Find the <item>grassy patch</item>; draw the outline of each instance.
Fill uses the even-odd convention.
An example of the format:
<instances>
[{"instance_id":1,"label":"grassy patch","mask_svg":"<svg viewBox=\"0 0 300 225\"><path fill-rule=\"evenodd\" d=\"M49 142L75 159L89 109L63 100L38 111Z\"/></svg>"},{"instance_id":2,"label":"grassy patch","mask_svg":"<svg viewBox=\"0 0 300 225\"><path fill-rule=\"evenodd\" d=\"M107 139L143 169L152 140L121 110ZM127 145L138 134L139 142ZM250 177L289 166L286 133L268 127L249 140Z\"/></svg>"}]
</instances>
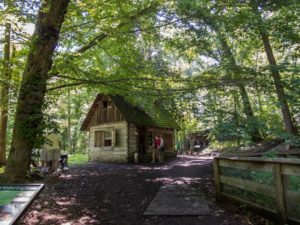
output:
<instances>
[{"instance_id":1,"label":"grassy patch","mask_svg":"<svg viewBox=\"0 0 300 225\"><path fill-rule=\"evenodd\" d=\"M88 155L86 154L80 153L76 153L78 154L69 154L68 159L68 164L71 165L75 165L84 164L88 163Z\"/></svg>"}]
</instances>

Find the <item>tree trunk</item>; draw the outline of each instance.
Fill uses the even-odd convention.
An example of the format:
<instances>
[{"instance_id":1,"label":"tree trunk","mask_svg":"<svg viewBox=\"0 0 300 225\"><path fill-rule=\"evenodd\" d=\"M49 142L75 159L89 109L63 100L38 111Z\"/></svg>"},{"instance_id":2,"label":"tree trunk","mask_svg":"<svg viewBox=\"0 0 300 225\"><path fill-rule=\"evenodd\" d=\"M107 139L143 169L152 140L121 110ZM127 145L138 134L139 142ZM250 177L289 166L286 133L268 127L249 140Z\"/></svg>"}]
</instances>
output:
<instances>
[{"instance_id":1,"label":"tree trunk","mask_svg":"<svg viewBox=\"0 0 300 225\"><path fill-rule=\"evenodd\" d=\"M250 100L245 87L244 85L239 83L238 86L239 92L241 96L243 105L243 111L247 118L247 123L249 131L250 129L250 134L252 141L257 142L262 140L261 136L260 135L259 130L257 127L257 121L252 109ZM230 67L229 72L233 73L233 79L238 79L237 75L241 73L242 72L238 65L237 64L235 59L224 35L220 30L220 28L211 20L209 20L208 23L215 32L216 32L218 41L219 41L223 52L223 61Z\"/></svg>"},{"instance_id":2,"label":"tree trunk","mask_svg":"<svg viewBox=\"0 0 300 225\"><path fill-rule=\"evenodd\" d=\"M67 111L68 115L67 113L68 119L67 118L68 133L68 140L69 152L72 153L73 153L72 142L71 126L71 110L70 95L70 90L68 87L67 94L68 100L67 107Z\"/></svg>"},{"instance_id":3,"label":"tree trunk","mask_svg":"<svg viewBox=\"0 0 300 225\"><path fill-rule=\"evenodd\" d=\"M238 97L236 93L236 91L233 92L234 108L234 120L236 128L238 128L240 125L239 117L238 108L238 101L239 103ZM237 146L240 146L240 137L238 134L237 141Z\"/></svg>"},{"instance_id":4,"label":"tree trunk","mask_svg":"<svg viewBox=\"0 0 300 225\"><path fill-rule=\"evenodd\" d=\"M26 66L24 71L18 99L11 147L4 175L5 182L16 182L23 181L29 168L31 159L31 153L39 130L39 126L42 121L42 110L46 89L46 84L48 77L48 72L51 68L52 64L52 59L55 48L58 42L60 31L67 9L70 0L45 0L39 12L30 52L27 59Z\"/></svg>"},{"instance_id":5,"label":"tree trunk","mask_svg":"<svg viewBox=\"0 0 300 225\"><path fill-rule=\"evenodd\" d=\"M243 106L243 111L247 118L247 124L249 131L250 129L251 140L255 142L261 141L262 139L258 128L257 127L257 121L255 116L254 115L251 105L250 100L245 87L243 86L245 85L239 85L239 91L242 98Z\"/></svg>"},{"instance_id":6,"label":"tree trunk","mask_svg":"<svg viewBox=\"0 0 300 225\"><path fill-rule=\"evenodd\" d=\"M258 28L264 47L270 67L271 74L273 78L277 95L280 105L284 123L285 125L286 131L290 134L295 135L299 134L298 133L296 126L294 126L289 108L286 98L284 87L277 65L270 42L268 33L267 32L264 27L264 22L258 9L258 5L256 1L257 0L251 0L251 5L253 13L255 14L258 22Z\"/></svg>"},{"instance_id":7,"label":"tree trunk","mask_svg":"<svg viewBox=\"0 0 300 225\"><path fill-rule=\"evenodd\" d=\"M4 68L3 85L2 83L1 87L0 98L1 96L0 106L1 110L0 115L0 167L6 164L6 138L7 130L8 114L9 94L11 75L10 54L10 42L11 24L7 22L5 30L4 59Z\"/></svg>"}]
</instances>

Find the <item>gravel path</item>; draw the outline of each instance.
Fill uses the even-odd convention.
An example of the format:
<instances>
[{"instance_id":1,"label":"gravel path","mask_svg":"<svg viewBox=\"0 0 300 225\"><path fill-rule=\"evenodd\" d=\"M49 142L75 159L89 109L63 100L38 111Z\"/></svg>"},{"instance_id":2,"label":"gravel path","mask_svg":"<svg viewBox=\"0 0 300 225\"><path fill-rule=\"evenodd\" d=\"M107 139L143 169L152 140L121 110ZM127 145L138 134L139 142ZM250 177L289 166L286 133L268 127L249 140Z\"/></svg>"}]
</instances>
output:
<instances>
[{"instance_id":1,"label":"gravel path","mask_svg":"<svg viewBox=\"0 0 300 225\"><path fill-rule=\"evenodd\" d=\"M223 225L227 224L234 225L260 225L273 224L263 218L243 209L230 204L220 203L216 203L214 199L214 193L212 171L212 160L208 158L192 156L181 156L176 159L166 164L142 164L138 165L130 164L115 164L91 163L87 165L73 167L69 172L54 176L50 176L45 179L45 188L38 198L21 219L19 224L41 225L46 224L73 225L91 224L114 225L211 225ZM211 214L207 216L143 216L144 212L152 200L155 196L161 185L170 184L174 183L183 185L188 184L198 189L206 194Z\"/></svg>"}]
</instances>

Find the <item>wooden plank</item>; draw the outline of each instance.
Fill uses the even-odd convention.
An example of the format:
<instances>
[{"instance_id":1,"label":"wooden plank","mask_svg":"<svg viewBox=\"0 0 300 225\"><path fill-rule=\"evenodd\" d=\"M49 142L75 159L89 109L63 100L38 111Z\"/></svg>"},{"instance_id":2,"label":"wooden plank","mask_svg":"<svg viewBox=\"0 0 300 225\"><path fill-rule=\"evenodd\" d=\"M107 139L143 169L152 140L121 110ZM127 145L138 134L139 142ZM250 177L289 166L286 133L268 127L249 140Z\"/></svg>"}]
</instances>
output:
<instances>
[{"instance_id":1,"label":"wooden plank","mask_svg":"<svg viewBox=\"0 0 300 225\"><path fill-rule=\"evenodd\" d=\"M295 165L282 165L282 174L287 175L289 175L300 176L300 167Z\"/></svg>"},{"instance_id":2,"label":"wooden plank","mask_svg":"<svg viewBox=\"0 0 300 225\"><path fill-rule=\"evenodd\" d=\"M258 183L246 180L239 179L225 176L220 175L220 181L221 183L229 185L242 189L258 193L274 198L275 196L274 188L268 185Z\"/></svg>"},{"instance_id":3,"label":"wooden plank","mask_svg":"<svg viewBox=\"0 0 300 225\"><path fill-rule=\"evenodd\" d=\"M255 203L245 200L229 194L227 193L221 192L221 196L235 201L240 203L243 204L249 205L257 209L263 210L271 213L276 214L276 211L272 210L268 208L266 208Z\"/></svg>"},{"instance_id":4,"label":"wooden plank","mask_svg":"<svg viewBox=\"0 0 300 225\"><path fill-rule=\"evenodd\" d=\"M221 200L221 189L220 176L220 172L218 163L219 161L218 159L214 159L213 165L214 169L214 176L215 184L216 196L216 200L219 201Z\"/></svg>"},{"instance_id":5,"label":"wooden plank","mask_svg":"<svg viewBox=\"0 0 300 225\"><path fill-rule=\"evenodd\" d=\"M300 224L300 219L295 218L291 217L287 218L292 222L295 222L291 224L297 223L295 224Z\"/></svg>"},{"instance_id":6,"label":"wooden plank","mask_svg":"<svg viewBox=\"0 0 300 225\"><path fill-rule=\"evenodd\" d=\"M126 128L126 122L118 122L114 123L114 122L112 123L102 124L94 126L91 126L91 130L89 131L94 131L98 129L102 130L100 129L111 128L118 128L116 127L120 128L118 127Z\"/></svg>"},{"instance_id":7,"label":"wooden plank","mask_svg":"<svg viewBox=\"0 0 300 225\"><path fill-rule=\"evenodd\" d=\"M293 191L287 190L285 191L286 201L288 202L292 202L292 203L300 205L300 192L295 192Z\"/></svg>"},{"instance_id":8,"label":"wooden plank","mask_svg":"<svg viewBox=\"0 0 300 225\"><path fill-rule=\"evenodd\" d=\"M219 162L219 166L224 167L228 167L240 169L247 170L261 171L268 172L272 172L273 167L274 165L270 163L256 162L249 162L239 161L235 161L224 159L220 159Z\"/></svg>"},{"instance_id":9,"label":"wooden plank","mask_svg":"<svg viewBox=\"0 0 300 225\"><path fill-rule=\"evenodd\" d=\"M282 224L287 222L288 220L295 221L299 223L299 219L288 217L286 206L287 202L290 202L295 204L299 204L300 200L300 192L296 192L288 190L284 190L285 186L287 189L288 187L285 180L289 175L300 176L300 159L284 159L280 158L272 159L257 158L245 157L217 157L216 159L220 160L219 164L218 166L235 168L240 169L248 169L256 171L256 170L270 172L271 168L274 178L274 183L275 187L273 188L270 186L249 181L230 177L222 176L222 174L219 178L221 183L237 187L243 189L263 194L271 197L275 197L276 203L276 212L272 210L263 207L256 204L229 194L221 192L221 197L226 197L242 203L247 204L251 206L259 209L263 209L277 214L280 218Z\"/></svg>"},{"instance_id":10,"label":"wooden plank","mask_svg":"<svg viewBox=\"0 0 300 225\"><path fill-rule=\"evenodd\" d=\"M300 166L300 159L288 158L273 158L275 159L266 158L248 157L225 157L221 156L223 157L217 157L215 158L222 159L223 159L235 161L254 162L258 162L273 163L291 164L298 165Z\"/></svg>"},{"instance_id":11,"label":"wooden plank","mask_svg":"<svg viewBox=\"0 0 300 225\"><path fill-rule=\"evenodd\" d=\"M287 223L287 213L285 200L284 191L284 185L281 172L281 166L280 164L276 164L274 168L273 174L274 176L275 191L276 207L281 219L284 224Z\"/></svg>"},{"instance_id":12,"label":"wooden plank","mask_svg":"<svg viewBox=\"0 0 300 225\"><path fill-rule=\"evenodd\" d=\"M265 152L255 152L257 153L249 152L244 152L246 153L229 154L222 154L219 156L230 157L238 156L241 157L262 157L267 153ZM288 155L300 155L300 151L298 150L281 150L277 151L274 151L274 154L283 156Z\"/></svg>"}]
</instances>

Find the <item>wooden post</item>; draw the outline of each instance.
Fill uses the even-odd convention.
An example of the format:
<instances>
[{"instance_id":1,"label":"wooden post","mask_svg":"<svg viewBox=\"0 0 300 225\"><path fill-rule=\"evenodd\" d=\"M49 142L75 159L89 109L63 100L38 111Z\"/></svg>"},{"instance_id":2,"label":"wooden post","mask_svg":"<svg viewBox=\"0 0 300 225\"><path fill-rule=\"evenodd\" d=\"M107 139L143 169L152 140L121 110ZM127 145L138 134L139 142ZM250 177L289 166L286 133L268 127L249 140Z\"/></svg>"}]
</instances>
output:
<instances>
[{"instance_id":1,"label":"wooden post","mask_svg":"<svg viewBox=\"0 0 300 225\"><path fill-rule=\"evenodd\" d=\"M274 178L275 192L276 204L276 208L277 212L280 217L282 224L286 224L287 222L287 214L285 198L284 187L284 185L281 170L281 166L278 162L278 164L275 164L273 171Z\"/></svg>"},{"instance_id":2,"label":"wooden post","mask_svg":"<svg viewBox=\"0 0 300 225\"><path fill-rule=\"evenodd\" d=\"M219 201L221 200L221 190L220 175L219 162L218 164L219 160L220 159L214 158L213 168L214 170L215 187L216 195L216 200Z\"/></svg>"}]
</instances>

